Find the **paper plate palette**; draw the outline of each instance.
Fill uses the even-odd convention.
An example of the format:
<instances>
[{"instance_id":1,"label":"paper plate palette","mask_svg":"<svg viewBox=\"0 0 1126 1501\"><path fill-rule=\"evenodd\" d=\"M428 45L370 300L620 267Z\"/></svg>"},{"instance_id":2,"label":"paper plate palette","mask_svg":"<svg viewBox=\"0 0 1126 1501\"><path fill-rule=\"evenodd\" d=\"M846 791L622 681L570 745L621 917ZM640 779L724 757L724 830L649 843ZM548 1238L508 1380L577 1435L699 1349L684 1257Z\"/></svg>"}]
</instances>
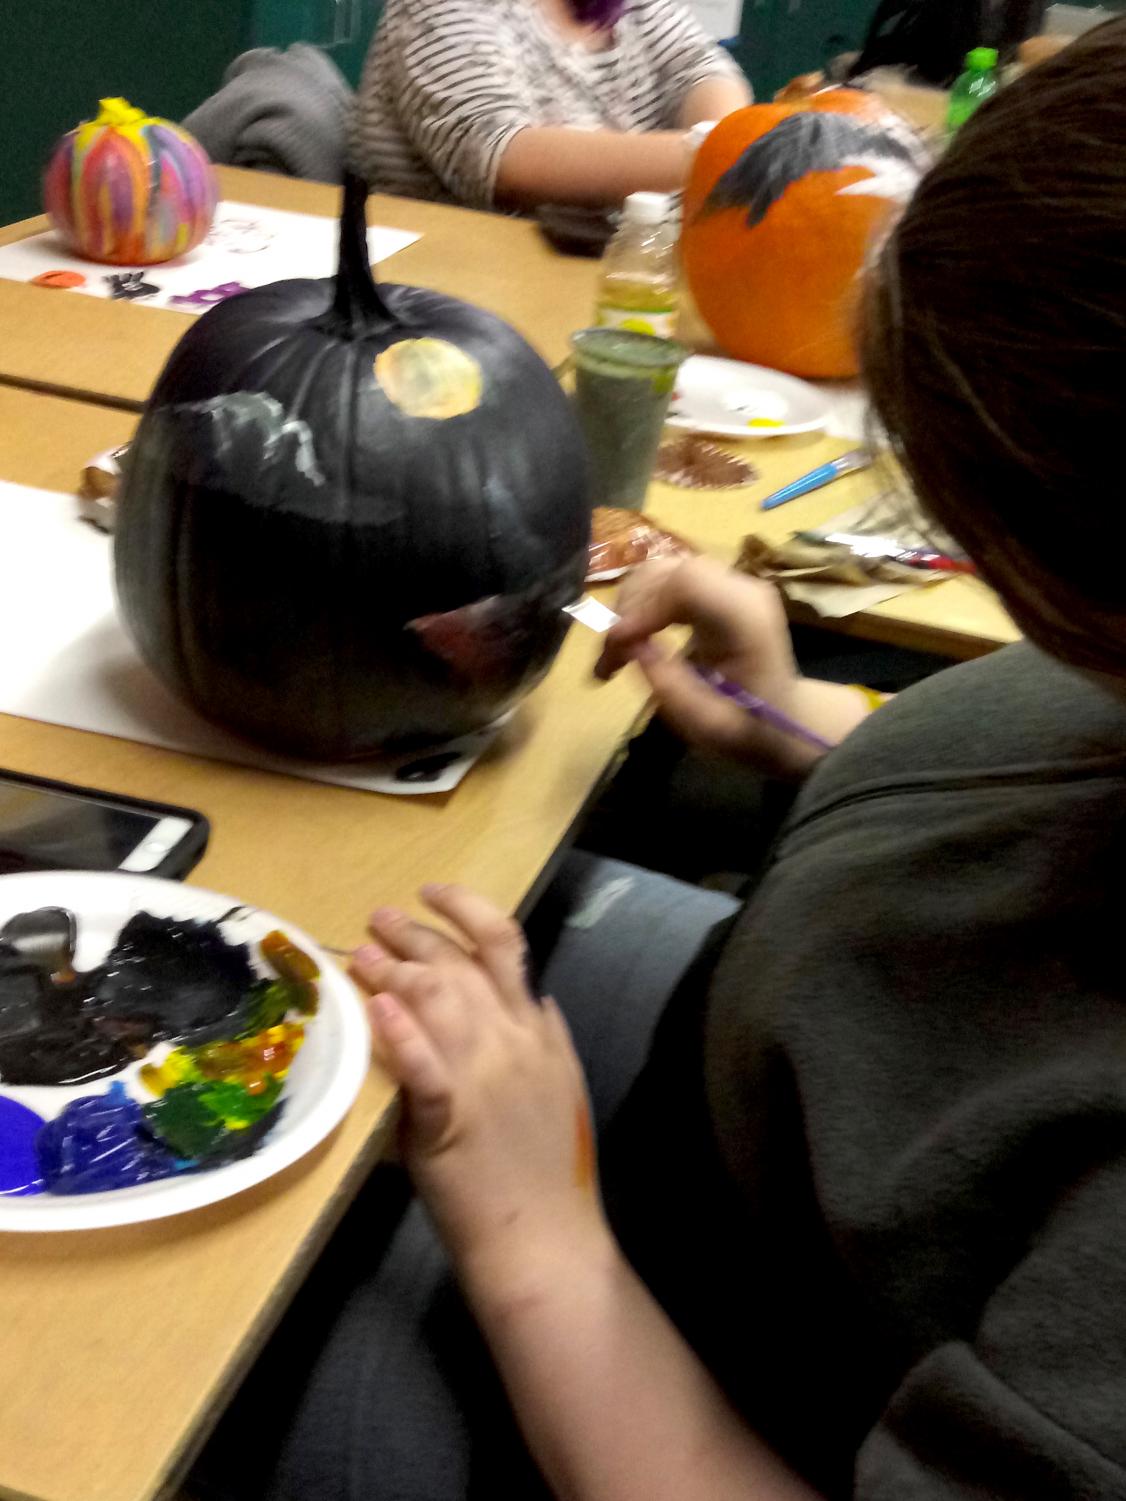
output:
<instances>
[{"instance_id":1,"label":"paper plate palette","mask_svg":"<svg viewBox=\"0 0 1126 1501\"><path fill-rule=\"evenodd\" d=\"M77 936L73 967L79 973L96 970L114 946L125 924L141 913L178 922L215 924L227 945L245 945L253 980L276 981L279 971L268 964L259 945L269 934L281 933L318 967L316 1014L289 1017L303 1025L303 1039L281 1081L277 1109L244 1156L212 1166L191 1163L153 1181L95 1192L5 1192L0 1195L0 1231L80 1230L128 1224L182 1213L226 1198L270 1178L311 1150L339 1123L353 1103L369 1065L370 1038L356 988L310 938L288 922L219 894L149 877L83 872L39 872L0 877L0 929L16 915L55 907L75 914ZM159 1098L141 1076L145 1065L161 1065L180 1043L157 1041L144 1057L134 1057L118 1072L71 1085L7 1083L0 1072L0 1104L0 1128L0 1158L26 1121L20 1105L52 1124L74 1101L123 1092L143 1110ZM130 1119L139 1113L125 1100Z\"/></svg>"},{"instance_id":2,"label":"paper plate palette","mask_svg":"<svg viewBox=\"0 0 1126 1501\"><path fill-rule=\"evenodd\" d=\"M667 420L671 427L717 436L736 437L779 437L824 430L830 418L830 403L821 391L798 378L767 368L710 356L692 356L680 368Z\"/></svg>"}]
</instances>

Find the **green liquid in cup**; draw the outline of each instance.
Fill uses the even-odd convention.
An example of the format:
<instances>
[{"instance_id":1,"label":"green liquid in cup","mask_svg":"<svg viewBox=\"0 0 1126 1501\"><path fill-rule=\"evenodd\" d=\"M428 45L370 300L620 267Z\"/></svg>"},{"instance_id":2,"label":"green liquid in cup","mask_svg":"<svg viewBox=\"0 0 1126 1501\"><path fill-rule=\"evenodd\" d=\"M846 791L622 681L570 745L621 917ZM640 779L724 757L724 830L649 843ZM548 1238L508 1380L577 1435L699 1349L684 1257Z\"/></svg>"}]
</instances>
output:
<instances>
[{"instance_id":1,"label":"green liquid in cup","mask_svg":"<svg viewBox=\"0 0 1126 1501\"><path fill-rule=\"evenodd\" d=\"M689 352L676 342L614 328L585 329L573 336L576 409L591 455L594 505L641 507L655 462L665 418L679 367Z\"/></svg>"}]
</instances>

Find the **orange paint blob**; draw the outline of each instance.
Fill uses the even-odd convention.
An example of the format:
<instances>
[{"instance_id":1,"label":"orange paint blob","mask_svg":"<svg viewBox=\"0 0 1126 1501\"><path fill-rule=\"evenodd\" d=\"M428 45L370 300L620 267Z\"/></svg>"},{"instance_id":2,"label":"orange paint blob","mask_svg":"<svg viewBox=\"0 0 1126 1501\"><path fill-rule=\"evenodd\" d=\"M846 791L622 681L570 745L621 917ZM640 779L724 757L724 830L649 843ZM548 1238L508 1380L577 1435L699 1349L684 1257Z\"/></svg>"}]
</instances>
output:
<instances>
[{"instance_id":1,"label":"orange paint blob","mask_svg":"<svg viewBox=\"0 0 1126 1501\"><path fill-rule=\"evenodd\" d=\"M596 1179L596 1151L589 1109L585 1100L580 1100L576 1106L575 1182L578 1187L587 1191L593 1190Z\"/></svg>"},{"instance_id":2,"label":"orange paint blob","mask_svg":"<svg viewBox=\"0 0 1126 1501\"><path fill-rule=\"evenodd\" d=\"M273 930L262 939L259 947L263 957L279 976L294 983L309 983L319 978L320 972L316 961L299 948L281 931Z\"/></svg>"},{"instance_id":3,"label":"orange paint blob","mask_svg":"<svg viewBox=\"0 0 1126 1501\"><path fill-rule=\"evenodd\" d=\"M53 270L38 274L31 279L31 284L52 289L74 289L85 285L86 277L78 272L66 270Z\"/></svg>"}]
</instances>

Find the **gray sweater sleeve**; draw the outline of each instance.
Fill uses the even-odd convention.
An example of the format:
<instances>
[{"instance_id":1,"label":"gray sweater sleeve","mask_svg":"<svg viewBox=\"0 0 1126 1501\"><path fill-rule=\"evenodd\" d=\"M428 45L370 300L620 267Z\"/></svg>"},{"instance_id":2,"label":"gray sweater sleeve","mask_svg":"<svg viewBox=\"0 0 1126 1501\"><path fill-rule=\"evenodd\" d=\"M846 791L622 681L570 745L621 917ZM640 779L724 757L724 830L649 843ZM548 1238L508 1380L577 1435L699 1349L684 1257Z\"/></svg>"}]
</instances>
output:
<instances>
[{"instance_id":1,"label":"gray sweater sleeve","mask_svg":"<svg viewBox=\"0 0 1126 1501\"><path fill-rule=\"evenodd\" d=\"M1126 1497L1126 1018L1121 956L1122 872L1126 865L1126 703L1102 686L1022 646L938 675L878 712L827 761L802 793L767 874L725 949L708 992L709 1115L744 1224L741 1276L716 1302L720 1310L746 1305L748 1358L730 1351L730 1384L747 1416L830 1495L872 1501L1118 1501Z\"/></svg>"},{"instance_id":2,"label":"gray sweater sleeve","mask_svg":"<svg viewBox=\"0 0 1126 1501\"><path fill-rule=\"evenodd\" d=\"M1119 1501L1126 1495L1126 1344L1122 1312L1126 1307L1126 1260L1121 1251L1126 1224L1126 1114L1121 1101L1106 1100L1106 1116L1091 1112L1086 1146L1095 1159L1116 1149L1120 1156L1091 1168L1051 1213L1022 1260L999 1283L972 1328L933 1347L909 1371L858 1456L855 1501L1038 1501L1043 1498ZM1071 1135L1084 1135L1072 1122Z\"/></svg>"},{"instance_id":3,"label":"gray sweater sleeve","mask_svg":"<svg viewBox=\"0 0 1126 1501\"><path fill-rule=\"evenodd\" d=\"M350 88L331 60L319 48L297 43L284 52L263 47L241 55L228 68L222 88L183 120L184 127L197 137L213 161L222 164L271 171L333 183L341 181L347 128L353 102Z\"/></svg>"}]
</instances>

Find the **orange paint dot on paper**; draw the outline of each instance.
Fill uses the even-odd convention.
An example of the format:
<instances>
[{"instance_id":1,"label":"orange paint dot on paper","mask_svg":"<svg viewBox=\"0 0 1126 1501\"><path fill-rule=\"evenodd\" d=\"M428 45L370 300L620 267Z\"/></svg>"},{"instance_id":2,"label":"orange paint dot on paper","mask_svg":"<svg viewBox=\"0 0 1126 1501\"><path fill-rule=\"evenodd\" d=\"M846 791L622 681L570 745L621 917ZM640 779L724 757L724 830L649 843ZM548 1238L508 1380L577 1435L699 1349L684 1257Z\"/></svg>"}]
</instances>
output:
<instances>
[{"instance_id":1,"label":"orange paint dot on paper","mask_svg":"<svg viewBox=\"0 0 1126 1501\"><path fill-rule=\"evenodd\" d=\"M53 270L38 274L31 279L31 284L54 289L73 289L85 285L86 277L82 274L74 271L64 270Z\"/></svg>"},{"instance_id":2,"label":"orange paint dot on paper","mask_svg":"<svg viewBox=\"0 0 1126 1501\"><path fill-rule=\"evenodd\" d=\"M576 1127L575 1180L578 1187L589 1191L593 1189L596 1178L596 1151L589 1110L585 1100L580 1100L576 1107Z\"/></svg>"}]
</instances>

